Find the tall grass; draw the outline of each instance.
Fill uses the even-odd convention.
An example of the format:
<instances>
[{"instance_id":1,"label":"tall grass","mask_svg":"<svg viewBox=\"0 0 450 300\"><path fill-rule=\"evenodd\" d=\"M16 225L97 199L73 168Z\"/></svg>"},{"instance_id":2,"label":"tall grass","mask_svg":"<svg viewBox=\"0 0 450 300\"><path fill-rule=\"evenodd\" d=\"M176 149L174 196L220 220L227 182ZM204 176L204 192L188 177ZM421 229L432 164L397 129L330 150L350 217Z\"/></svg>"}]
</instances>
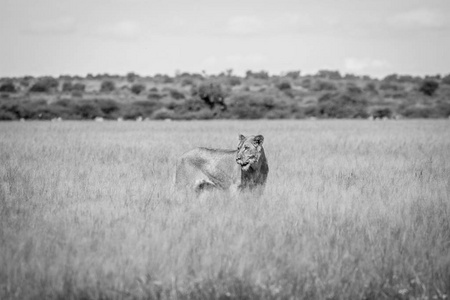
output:
<instances>
[{"instance_id":1,"label":"tall grass","mask_svg":"<svg viewBox=\"0 0 450 300\"><path fill-rule=\"evenodd\" d=\"M448 299L450 285L450 122L443 121L402 121L372 122L362 121L150 122L136 123L126 122L0 123L0 299L140 299L273 299ZM235 198L220 193L196 200L174 201L170 190L177 156L195 145L233 149L237 144L238 133L251 134L260 133L265 136L265 148L270 168L265 194L260 199L247 195Z\"/></svg>"}]
</instances>

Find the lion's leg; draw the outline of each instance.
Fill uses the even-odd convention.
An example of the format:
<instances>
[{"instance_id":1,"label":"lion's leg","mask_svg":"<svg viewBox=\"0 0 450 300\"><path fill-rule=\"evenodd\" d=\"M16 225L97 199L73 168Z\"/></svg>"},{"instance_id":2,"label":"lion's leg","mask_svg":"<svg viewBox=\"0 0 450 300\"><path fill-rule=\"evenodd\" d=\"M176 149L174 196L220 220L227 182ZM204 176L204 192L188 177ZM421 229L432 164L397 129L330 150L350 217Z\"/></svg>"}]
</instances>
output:
<instances>
[{"instance_id":1,"label":"lion's leg","mask_svg":"<svg viewBox=\"0 0 450 300\"><path fill-rule=\"evenodd\" d=\"M194 189L197 194L199 194L204 191L208 191L212 190L216 188L216 186L212 181L205 179L198 179L200 180L196 180L194 184Z\"/></svg>"}]
</instances>

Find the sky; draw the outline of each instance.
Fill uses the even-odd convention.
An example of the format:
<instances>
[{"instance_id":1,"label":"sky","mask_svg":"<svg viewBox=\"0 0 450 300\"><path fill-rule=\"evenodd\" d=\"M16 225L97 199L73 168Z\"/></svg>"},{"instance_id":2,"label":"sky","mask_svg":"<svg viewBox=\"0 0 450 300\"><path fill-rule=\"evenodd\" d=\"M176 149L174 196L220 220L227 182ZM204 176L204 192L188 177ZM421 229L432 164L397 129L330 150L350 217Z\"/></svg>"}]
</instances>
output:
<instances>
[{"instance_id":1,"label":"sky","mask_svg":"<svg viewBox=\"0 0 450 300\"><path fill-rule=\"evenodd\" d=\"M0 0L0 77L59 75L63 74L80 75L104 73L115 74L137 73L141 75L154 75L158 73L173 75L177 72L189 72L215 74L231 69L235 74L242 75L248 70L264 70L275 75L294 70L300 70L302 74L311 74L323 69L336 70L344 73L382 77L393 73L419 75L450 74L450 0L271 0L265 1L229 0L5 0Z\"/></svg>"}]
</instances>

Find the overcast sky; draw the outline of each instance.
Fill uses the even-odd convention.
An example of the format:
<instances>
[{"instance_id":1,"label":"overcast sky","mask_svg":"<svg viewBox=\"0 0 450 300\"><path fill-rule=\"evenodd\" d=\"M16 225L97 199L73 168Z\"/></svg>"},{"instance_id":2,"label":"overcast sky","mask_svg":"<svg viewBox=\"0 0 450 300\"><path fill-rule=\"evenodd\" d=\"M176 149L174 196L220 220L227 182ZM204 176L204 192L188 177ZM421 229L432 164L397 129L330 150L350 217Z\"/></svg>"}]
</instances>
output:
<instances>
[{"instance_id":1,"label":"overcast sky","mask_svg":"<svg viewBox=\"0 0 450 300\"><path fill-rule=\"evenodd\" d=\"M265 70L273 74L291 70L301 70L303 74L315 72L320 69L338 70L344 73L366 74L378 77L393 73L418 75L450 73L450 0L301 0L293 1L283 0L255 1L233 0L59 0L0 0L0 76L47 75L101 73L125 74L131 71L144 75L163 73L173 75L177 71L217 73L232 68L236 74L242 74L247 70Z\"/></svg>"}]
</instances>

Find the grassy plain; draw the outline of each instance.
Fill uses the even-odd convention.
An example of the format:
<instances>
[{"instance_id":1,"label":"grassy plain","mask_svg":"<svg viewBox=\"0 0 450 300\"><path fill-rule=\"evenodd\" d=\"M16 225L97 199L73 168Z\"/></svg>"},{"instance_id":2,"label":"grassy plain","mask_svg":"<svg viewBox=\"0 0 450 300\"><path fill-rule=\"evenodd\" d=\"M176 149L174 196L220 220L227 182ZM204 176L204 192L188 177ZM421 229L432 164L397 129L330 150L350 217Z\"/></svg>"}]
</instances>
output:
<instances>
[{"instance_id":1,"label":"grassy plain","mask_svg":"<svg viewBox=\"0 0 450 300\"><path fill-rule=\"evenodd\" d=\"M0 299L256 299L448 299L450 292L450 124L448 120L424 121L263 121L170 122L22 122L0 123ZM218 194L199 200L174 201L170 192L176 158L185 151L198 145L222 148L236 147L238 133L263 133L270 170L265 194L259 199L246 195L236 198Z\"/></svg>"}]
</instances>

